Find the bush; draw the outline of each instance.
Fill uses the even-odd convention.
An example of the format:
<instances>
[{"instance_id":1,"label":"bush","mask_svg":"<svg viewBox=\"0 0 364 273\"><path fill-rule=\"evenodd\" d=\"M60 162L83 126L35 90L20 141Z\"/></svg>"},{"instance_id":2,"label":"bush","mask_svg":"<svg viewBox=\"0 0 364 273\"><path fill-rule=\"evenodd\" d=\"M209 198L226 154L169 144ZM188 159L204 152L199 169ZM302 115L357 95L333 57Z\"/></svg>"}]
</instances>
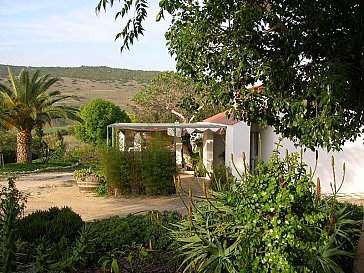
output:
<instances>
[{"instance_id":1,"label":"bush","mask_svg":"<svg viewBox=\"0 0 364 273\"><path fill-rule=\"evenodd\" d=\"M91 229L96 240L95 244L96 246L98 256L104 255L109 252L117 250L128 250L130 246L139 245L147 249L152 248L155 255L160 258L171 251L175 254L175 250L172 238L169 235L168 229L169 229L175 224L180 221L181 215L177 212L163 211L165 212L150 212L145 215L129 215L126 217L115 216L110 218L97 221L91 223ZM173 264L173 260L169 260L168 263Z\"/></svg>"},{"instance_id":2,"label":"bush","mask_svg":"<svg viewBox=\"0 0 364 273\"><path fill-rule=\"evenodd\" d=\"M3 130L0 127L0 153L3 153L4 163L15 163L16 161L16 135Z\"/></svg>"},{"instance_id":3,"label":"bush","mask_svg":"<svg viewBox=\"0 0 364 273\"><path fill-rule=\"evenodd\" d=\"M99 163L98 149L95 146L91 145L85 145L83 146L78 148L75 152L75 156L79 158L80 163L81 163L86 167L91 168L95 168Z\"/></svg>"},{"instance_id":4,"label":"bush","mask_svg":"<svg viewBox=\"0 0 364 273\"><path fill-rule=\"evenodd\" d=\"M242 183L235 183L225 192L210 192L209 199L190 206L188 217L171 233L180 245L179 250L183 255L186 272L312 272L351 272L343 271L342 263L352 264L358 237L360 233L360 223L357 219L363 220L363 210L358 208L353 214L349 213L350 208L336 202L335 198L322 198L315 190L315 185L306 171L306 166L297 154L288 155L282 160L277 150L270 161L266 163L259 162L254 175L247 172L241 176Z\"/></svg>"},{"instance_id":5,"label":"bush","mask_svg":"<svg viewBox=\"0 0 364 273\"><path fill-rule=\"evenodd\" d=\"M33 159L40 159L41 162L45 164L47 163L52 159L65 159L64 157L66 150L66 144L64 140L63 136L58 128L54 133L47 134L45 135L42 129L35 129L34 132L33 143L32 147L33 153Z\"/></svg>"},{"instance_id":6,"label":"bush","mask_svg":"<svg viewBox=\"0 0 364 273\"><path fill-rule=\"evenodd\" d=\"M99 150L100 164L103 174L108 183L111 187L120 189L123 194L129 194L132 192L131 187L135 184L134 181L139 181L139 173L135 167L135 158L134 154L129 154L128 152L120 151L116 148L105 148ZM141 187L137 187L133 192L135 194L143 193L143 189Z\"/></svg>"},{"instance_id":7,"label":"bush","mask_svg":"<svg viewBox=\"0 0 364 273\"><path fill-rule=\"evenodd\" d=\"M214 168L212 173L209 173L210 181L210 189L214 191L228 191L232 185L236 182L236 179L232 174L231 168L228 167L223 164L221 164L216 168Z\"/></svg>"},{"instance_id":8,"label":"bush","mask_svg":"<svg viewBox=\"0 0 364 273\"><path fill-rule=\"evenodd\" d=\"M141 162L142 180L141 182L145 189L147 195L166 195L175 193L175 187L173 181L173 176L176 175L176 166L174 153L157 140L150 143L150 144L146 149L141 152Z\"/></svg>"},{"instance_id":9,"label":"bush","mask_svg":"<svg viewBox=\"0 0 364 273\"><path fill-rule=\"evenodd\" d=\"M78 116L84 121L75 123L75 134L78 139L86 143L94 144L102 142L106 139L107 135L106 127L110 124L118 122L130 122L130 119L126 113L120 107L116 105L111 102L98 98L85 105L81 106Z\"/></svg>"},{"instance_id":10,"label":"bush","mask_svg":"<svg viewBox=\"0 0 364 273\"><path fill-rule=\"evenodd\" d=\"M102 171L107 181L112 187L120 189L122 194L131 194L135 195L139 194L156 195L165 195L175 193L175 189L173 181L173 177L176 173L174 153L168 148L162 145L158 140L150 143L147 147L140 152L131 152L121 151L117 148L109 148L101 149L99 155L100 163Z\"/></svg>"},{"instance_id":11,"label":"bush","mask_svg":"<svg viewBox=\"0 0 364 273\"><path fill-rule=\"evenodd\" d=\"M21 219L18 224L19 228L18 231L19 239L28 242L33 243L42 238L47 241L57 243L61 240L62 237L70 241L74 241L84 223L79 215L73 212L71 208L67 207L60 208L56 207L52 207L45 211L38 210Z\"/></svg>"}]
</instances>

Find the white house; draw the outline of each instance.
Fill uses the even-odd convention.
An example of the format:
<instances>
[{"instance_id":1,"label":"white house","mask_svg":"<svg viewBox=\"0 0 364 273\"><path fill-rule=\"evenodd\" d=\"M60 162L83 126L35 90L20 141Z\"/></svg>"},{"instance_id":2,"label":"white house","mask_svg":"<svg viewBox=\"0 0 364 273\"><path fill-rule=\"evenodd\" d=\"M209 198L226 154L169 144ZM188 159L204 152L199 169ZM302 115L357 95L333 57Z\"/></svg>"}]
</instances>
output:
<instances>
[{"instance_id":1,"label":"white house","mask_svg":"<svg viewBox=\"0 0 364 273\"><path fill-rule=\"evenodd\" d=\"M221 134L221 130L215 133L209 130L204 131L204 165L211 172L213 165L217 166L222 159L218 156L224 153L225 165L231 167L235 176L238 176L238 172L242 172L244 168L242 157L243 152L246 154L247 162L253 168L260 157L264 161L268 161L271 156L273 151L277 146L280 136L274 132L274 128L261 129L254 125L250 126L244 122L232 119L227 119L225 113L220 113L205 120L204 123L218 124L225 125L226 130L225 134ZM345 180L339 194L355 194L359 195L364 194L364 148L362 139L358 139L354 142L346 142L342 151L328 153L322 149L318 150L317 170L313 179L320 178L323 193L331 193L330 182L333 183L333 176L331 159L334 155L335 163L336 182L340 185L343 175L343 165L345 162L346 168ZM302 148L296 148L293 142L287 139L283 139L280 143L283 147L278 148L284 157L286 150L300 152ZM303 156L305 162L314 170L316 162L316 153L308 149ZM235 168L233 165L234 160Z\"/></svg>"}]
</instances>

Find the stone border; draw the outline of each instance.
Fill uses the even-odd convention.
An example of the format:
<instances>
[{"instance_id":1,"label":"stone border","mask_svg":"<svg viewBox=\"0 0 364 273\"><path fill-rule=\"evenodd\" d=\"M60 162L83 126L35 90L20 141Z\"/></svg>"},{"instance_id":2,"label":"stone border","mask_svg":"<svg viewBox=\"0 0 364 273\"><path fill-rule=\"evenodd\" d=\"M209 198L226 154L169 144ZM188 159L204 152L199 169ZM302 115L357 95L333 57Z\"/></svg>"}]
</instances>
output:
<instances>
[{"instance_id":1,"label":"stone border","mask_svg":"<svg viewBox=\"0 0 364 273\"><path fill-rule=\"evenodd\" d=\"M38 169L30 171L25 171L7 172L0 172L0 175L8 175L25 174L29 174L45 172L49 171L64 170L75 168L75 167L80 166L80 162L78 162L74 164L69 166L68 166L48 167L40 169Z\"/></svg>"}]
</instances>

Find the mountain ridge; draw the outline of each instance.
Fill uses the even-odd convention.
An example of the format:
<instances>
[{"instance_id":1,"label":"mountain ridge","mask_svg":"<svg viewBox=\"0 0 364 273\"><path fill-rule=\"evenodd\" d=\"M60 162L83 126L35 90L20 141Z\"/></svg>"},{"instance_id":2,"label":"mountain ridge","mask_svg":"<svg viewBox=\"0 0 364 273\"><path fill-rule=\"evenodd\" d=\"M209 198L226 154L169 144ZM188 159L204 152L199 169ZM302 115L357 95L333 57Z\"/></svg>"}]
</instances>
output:
<instances>
[{"instance_id":1,"label":"mountain ridge","mask_svg":"<svg viewBox=\"0 0 364 273\"><path fill-rule=\"evenodd\" d=\"M49 74L60 79L55 85L51 87L51 90L58 90L67 95L75 95L83 98L81 102L69 101L70 105L80 106L97 98L102 98L119 105L122 109L132 113L135 111L134 103L132 100L136 93L140 92L143 88L149 84L151 80L162 72L156 71L130 70L131 69L112 68L103 66L95 67L86 66L76 67L32 67L8 65L0 64L0 83L8 85L8 74L7 67L9 66L13 71L15 75L19 74L20 70L26 68L32 73L39 69L42 75Z\"/></svg>"},{"instance_id":2,"label":"mountain ridge","mask_svg":"<svg viewBox=\"0 0 364 273\"><path fill-rule=\"evenodd\" d=\"M20 66L0 64L0 78L7 77L8 74L7 67L10 67L14 72L14 74L18 75L21 69L27 69L31 72L35 72L37 70L41 71L41 75L50 74L54 77L63 77L81 79L96 80L100 81L105 80L116 80L124 82L132 81L136 81L142 84L150 84L148 83L162 71L148 70L135 70L123 68L115 68L104 66L91 66L69 67L56 66L52 67L42 66L43 67L29 66Z\"/></svg>"}]
</instances>

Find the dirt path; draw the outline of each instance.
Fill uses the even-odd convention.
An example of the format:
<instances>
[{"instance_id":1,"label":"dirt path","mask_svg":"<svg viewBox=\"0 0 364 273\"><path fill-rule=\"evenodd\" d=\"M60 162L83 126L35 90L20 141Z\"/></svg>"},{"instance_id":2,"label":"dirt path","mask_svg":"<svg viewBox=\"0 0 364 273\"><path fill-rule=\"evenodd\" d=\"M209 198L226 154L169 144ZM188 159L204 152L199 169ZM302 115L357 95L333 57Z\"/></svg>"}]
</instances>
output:
<instances>
[{"instance_id":1,"label":"dirt path","mask_svg":"<svg viewBox=\"0 0 364 273\"><path fill-rule=\"evenodd\" d=\"M53 172L47 173L24 175L18 176L15 181L17 188L23 192L28 198L27 206L25 210L25 215L37 210L45 210L53 206L61 207L68 206L72 208L76 213L80 214L83 220L87 221L104 218L116 215L125 215L153 210L177 210L184 213L186 209L179 195L164 197L98 197L92 193L81 193L78 189L71 172ZM191 183L197 192L199 187L197 181L189 176L182 176L185 189ZM0 186L7 186L7 177L0 177ZM186 196L183 200L187 200Z\"/></svg>"}]
</instances>

